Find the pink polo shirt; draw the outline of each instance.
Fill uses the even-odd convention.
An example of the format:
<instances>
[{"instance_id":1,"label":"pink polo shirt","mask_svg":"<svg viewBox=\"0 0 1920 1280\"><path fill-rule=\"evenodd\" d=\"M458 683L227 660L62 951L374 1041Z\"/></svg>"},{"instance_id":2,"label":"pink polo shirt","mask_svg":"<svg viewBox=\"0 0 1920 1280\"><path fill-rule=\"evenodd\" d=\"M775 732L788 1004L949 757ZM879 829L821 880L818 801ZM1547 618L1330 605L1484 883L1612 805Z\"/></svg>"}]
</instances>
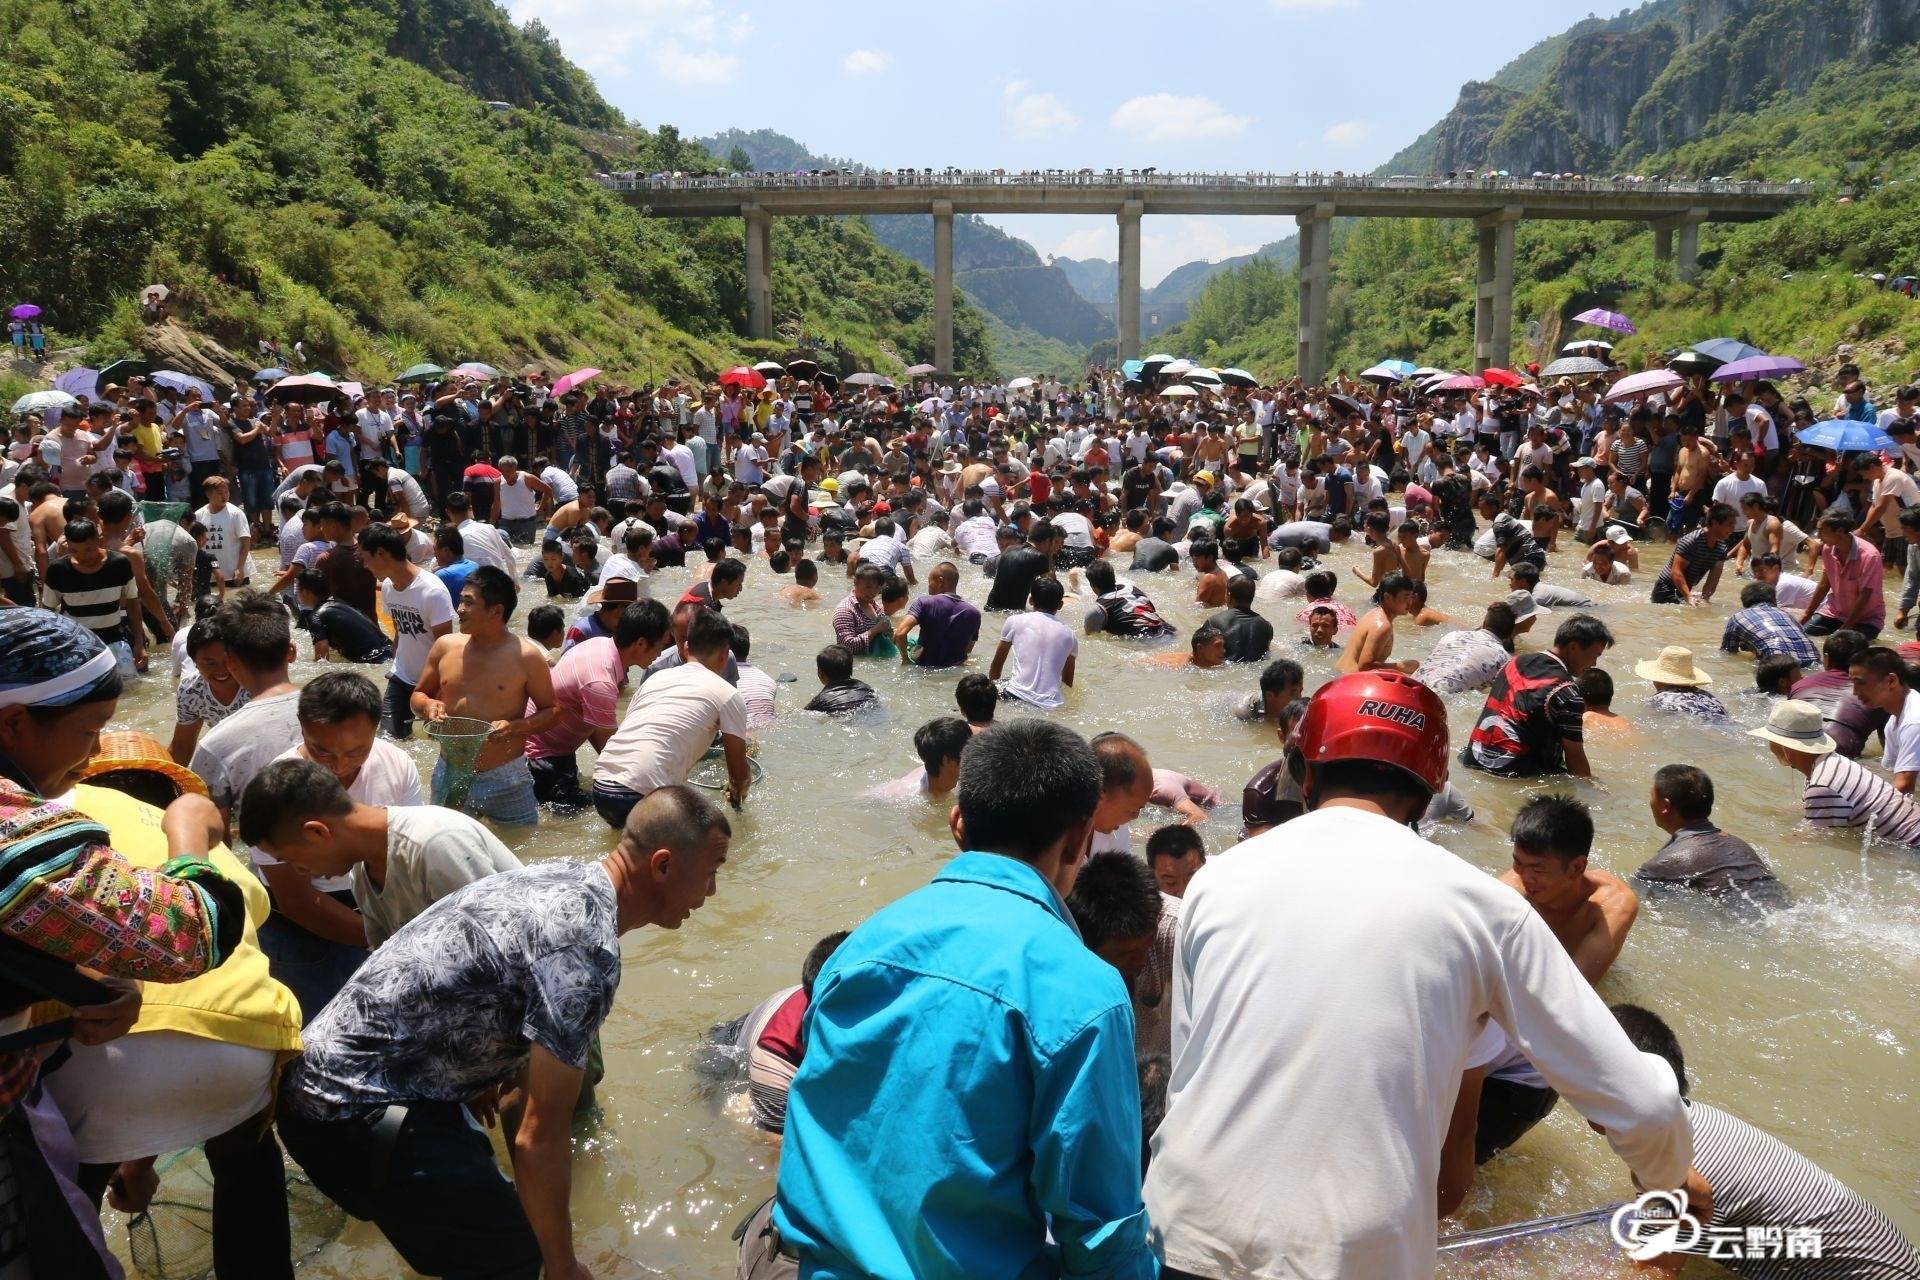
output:
<instances>
[{"instance_id":1,"label":"pink polo shirt","mask_svg":"<svg viewBox=\"0 0 1920 1280\"><path fill-rule=\"evenodd\" d=\"M1883 555L1872 544L1855 535L1852 539L1854 554L1844 560L1823 544L1821 555L1822 571L1830 588L1817 613L1828 616L1846 622L1864 592L1867 602L1858 621L1882 628L1885 622Z\"/></svg>"},{"instance_id":2,"label":"pink polo shirt","mask_svg":"<svg viewBox=\"0 0 1920 1280\"><path fill-rule=\"evenodd\" d=\"M587 740L592 729L617 729L617 702L626 682L626 668L613 638L603 636L586 640L568 650L553 667L552 676L560 720L552 729L528 738L524 755L533 759L573 755ZM527 715L534 710L529 701Z\"/></svg>"}]
</instances>

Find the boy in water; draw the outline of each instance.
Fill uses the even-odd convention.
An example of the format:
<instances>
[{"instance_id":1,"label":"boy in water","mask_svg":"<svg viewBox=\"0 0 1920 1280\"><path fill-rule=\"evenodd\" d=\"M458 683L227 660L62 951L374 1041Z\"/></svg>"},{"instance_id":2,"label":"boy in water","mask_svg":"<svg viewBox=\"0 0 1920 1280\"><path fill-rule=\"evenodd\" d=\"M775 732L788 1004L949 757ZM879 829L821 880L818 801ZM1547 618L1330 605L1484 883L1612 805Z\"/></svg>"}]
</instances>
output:
<instances>
[{"instance_id":1,"label":"boy in water","mask_svg":"<svg viewBox=\"0 0 1920 1280\"><path fill-rule=\"evenodd\" d=\"M1583 803L1566 795L1536 795L1517 813L1511 829L1512 867L1498 878L1521 893L1548 924L1590 983L1597 983L1617 959L1638 911L1638 898L1620 875L1588 866L1594 833L1591 815Z\"/></svg>"},{"instance_id":2,"label":"boy in water","mask_svg":"<svg viewBox=\"0 0 1920 1280\"><path fill-rule=\"evenodd\" d=\"M1391 667L1410 674L1420 665L1417 660L1405 660L1397 664L1389 661L1394 645L1394 619L1413 611L1416 593L1414 581L1398 570L1385 574L1379 584L1378 605L1364 616L1349 637L1346 649L1336 665L1342 675L1380 667Z\"/></svg>"},{"instance_id":3,"label":"boy in water","mask_svg":"<svg viewBox=\"0 0 1920 1280\"><path fill-rule=\"evenodd\" d=\"M510 633L506 627L517 602L517 588L506 571L483 565L471 572L462 588L457 609L460 631L435 640L410 703L415 714L432 723L457 715L491 722L491 731L477 761L467 807L478 815L508 823L532 825L538 822L538 806L524 750L527 737L551 729L559 720L551 673L541 648L531 640ZM443 803L453 782L444 757L435 764L431 794L435 803Z\"/></svg>"}]
</instances>

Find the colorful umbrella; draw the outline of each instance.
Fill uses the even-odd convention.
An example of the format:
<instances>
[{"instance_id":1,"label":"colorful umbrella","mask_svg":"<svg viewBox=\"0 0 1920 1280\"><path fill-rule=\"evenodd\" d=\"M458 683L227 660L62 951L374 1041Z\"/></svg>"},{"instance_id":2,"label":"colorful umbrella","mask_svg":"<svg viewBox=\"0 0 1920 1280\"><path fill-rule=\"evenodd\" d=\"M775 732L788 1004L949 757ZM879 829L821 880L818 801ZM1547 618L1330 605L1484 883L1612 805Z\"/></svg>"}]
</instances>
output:
<instances>
[{"instance_id":1,"label":"colorful umbrella","mask_svg":"<svg viewBox=\"0 0 1920 1280\"><path fill-rule=\"evenodd\" d=\"M1507 369L1496 367L1491 367L1481 371L1481 376L1486 385L1498 387L1517 388L1525 385L1527 379Z\"/></svg>"},{"instance_id":2,"label":"colorful umbrella","mask_svg":"<svg viewBox=\"0 0 1920 1280\"><path fill-rule=\"evenodd\" d=\"M430 363L419 363L408 368L395 379L397 384L422 384L430 382L445 375L446 370L440 366Z\"/></svg>"},{"instance_id":3,"label":"colorful umbrella","mask_svg":"<svg viewBox=\"0 0 1920 1280\"><path fill-rule=\"evenodd\" d=\"M1629 335L1636 334L1637 328L1626 316L1603 309L1595 308L1580 313L1573 318L1576 323L1583 323Z\"/></svg>"},{"instance_id":4,"label":"colorful umbrella","mask_svg":"<svg viewBox=\"0 0 1920 1280\"><path fill-rule=\"evenodd\" d=\"M1796 437L1799 442L1811 446L1842 452L1899 452L1900 446L1883 430L1874 424L1847 420L1828 420L1798 431Z\"/></svg>"},{"instance_id":5,"label":"colorful umbrella","mask_svg":"<svg viewBox=\"0 0 1920 1280\"><path fill-rule=\"evenodd\" d=\"M1413 376L1417 371L1417 367L1411 362L1403 359L1387 359L1379 362L1373 367L1394 372L1403 377Z\"/></svg>"},{"instance_id":6,"label":"colorful umbrella","mask_svg":"<svg viewBox=\"0 0 1920 1280\"><path fill-rule=\"evenodd\" d=\"M500 376L499 370L490 365L477 361L463 363L454 367L451 371L452 375L491 380Z\"/></svg>"},{"instance_id":7,"label":"colorful umbrella","mask_svg":"<svg viewBox=\"0 0 1920 1280\"><path fill-rule=\"evenodd\" d=\"M600 375L602 371L596 368L586 367L567 374L555 380L550 391L554 398L563 397L571 391Z\"/></svg>"},{"instance_id":8,"label":"colorful umbrella","mask_svg":"<svg viewBox=\"0 0 1920 1280\"><path fill-rule=\"evenodd\" d=\"M1476 390L1484 388L1488 384L1482 377L1464 374L1448 375L1428 384L1428 391L1453 391Z\"/></svg>"},{"instance_id":9,"label":"colorful umbrella","mask_svg":"<svg viewBox=\"0 0 1920 1280\"><path fill-rule=\"evenodd\" d=\"M719 375L718 382L723 386L735 386L755 390L763 388L767 385L765 376L754 369L744 366L736 366L726 370Z\"/></svg>"},{"instance_id":10,"label":"colorful umbrella","mask_svg":"<svg viewBox=\"0 0 1920 1280\"><path fill-rule=\"evenodd\" d=\"M1714 338L1694 344L1692 350L1726 363L1766 354L1758 348L1731 338Z\"/></svg>"},{"instance_id":11,"label":"colorful umbrella","mask_svg":"<svg viewBox=\"0 0 1920 1280\"><path fill-rule=\"evenodd\" d=\"M9 313L12 318L25 320L36 318L42 314L42 310L37 304L23 303L13 307Z\"/></svg>"},{"instance_id":12,"label":"colorful umbrella","mask_svg":"<svg viewBox=\"0 0 1920 1280\"><path fill-rule=\"evenodd\" d=\"M1736 360L1726 364L1710 375L1712 380L1718 382L1752 381L1766 378L1783 377L1805 372L1805 365L1791 357L1760 355Z\"/></svg>"},{"instance_id":13,"label":"colorful umbrella","mask_svg":"<svg viewBox=\"0 0 1920 1280\"><path fill-rule=\"evenodd\" d=\"M1248 371L1235 367L1230 367L1219 370L1221 381L1229 385L1250 389L1259 386L1258 379Z\"/></svg>"},{"instance_id":14,"label":"colorful umbrella","mask_svg":"<svg viewBox=\"0 0 1920 1280\"><path fill-rule=\"evenodd\" d=\"M1608 390L1603 399L1607 401L1619 401L1666 391L1684 385L1684 377L1671 370L1661 369L1648 371L1626 377L1617 382Z\"/></svg>"},{"instance_id":15,"label":"colorful umbrella","mask_svg":"<svg viewBox=\"0 0 1920 1280\"><path fill-rule=\"evenodd\" d=\"M98 371L90 368L81 367L68 370L54 379L54 388L74 396L86 395L93 396L97 385Z\"/></svg>"}]
</instances>

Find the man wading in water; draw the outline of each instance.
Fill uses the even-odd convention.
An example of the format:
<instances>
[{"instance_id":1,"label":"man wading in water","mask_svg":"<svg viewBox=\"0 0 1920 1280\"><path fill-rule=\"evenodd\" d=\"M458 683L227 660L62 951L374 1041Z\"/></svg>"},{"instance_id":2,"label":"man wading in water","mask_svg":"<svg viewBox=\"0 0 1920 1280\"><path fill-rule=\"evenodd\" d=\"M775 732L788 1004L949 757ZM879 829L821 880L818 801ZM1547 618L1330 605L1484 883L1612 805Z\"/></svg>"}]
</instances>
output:
<instances>
[{"instance_id":1,"label":"man wading in water","mask_svg":"<svg viewBox=\"0 0 1920 1280\"><path fill-rule=\"evenodd\" d=\"M484 565L469 574L456 606L461 632L435 640L410 705L415 713L432 724L453 714L491 722L491 732L475 764L475 776L467 807L477 815L507 823L532 825L538 822L538 808L531 773L523 754L527 737L552 729L560 720L550 670L538 645L506 630L518 597L513 580L502 570ZM444 757L435 764L431 792L434 803L443 803L452 786L451 775Z\"/></svg>"}]
</instances>

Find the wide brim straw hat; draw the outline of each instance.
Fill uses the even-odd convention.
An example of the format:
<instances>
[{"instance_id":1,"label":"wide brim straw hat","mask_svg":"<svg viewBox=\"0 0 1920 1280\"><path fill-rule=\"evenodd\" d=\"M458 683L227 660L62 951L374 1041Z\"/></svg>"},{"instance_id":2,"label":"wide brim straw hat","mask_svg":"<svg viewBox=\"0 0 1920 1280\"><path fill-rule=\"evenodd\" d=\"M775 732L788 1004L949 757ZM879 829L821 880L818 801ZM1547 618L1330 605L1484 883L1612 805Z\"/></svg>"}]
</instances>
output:
<instances>
[{"instance_id":1,"label":"wide brim straw hat","mask_svg":"<svg viewBox=\"0 0 1920 1280\"><path fill-rule=\"evenodd\" d=\"M1634 669L1636 675L1657 684L1668 685L1682 685L1703 688L1713 684L1713 677L1696 667L1692 650L1683 646L1669 645L1664 648L1656 659L1638 662Z\"/></svg>"},{"instance_id":2,"label":"wide brim straw hat","mask_svg":"<svg viewBox=\"0 0 1920 1280\"><path fill-rule=\"evenodd\" d=\"M1837 750L1837 743L1825 731L1825 720L1820 708L1811 702L1794 699L1777 704L1770 713L1767 722L1763 727L1747 731L1749 735L1797 751L1814 755L1827 755Z\"/></svg>"},{"instance_id":3,"label":"wide brim straw hat","mask_svg":"<svg viewBox=\"0 0 1920 1280\"><path fill-rule=\"evenodd\" d=\"M125 771L152 772L167 778L181 794L210 795L206 784L200 776L172 759L166 747L155 737L140 730L114 730L100 734L98 750L85 766L82 775L84 781L101 775Z\"/></svg>"}]
</instances>

